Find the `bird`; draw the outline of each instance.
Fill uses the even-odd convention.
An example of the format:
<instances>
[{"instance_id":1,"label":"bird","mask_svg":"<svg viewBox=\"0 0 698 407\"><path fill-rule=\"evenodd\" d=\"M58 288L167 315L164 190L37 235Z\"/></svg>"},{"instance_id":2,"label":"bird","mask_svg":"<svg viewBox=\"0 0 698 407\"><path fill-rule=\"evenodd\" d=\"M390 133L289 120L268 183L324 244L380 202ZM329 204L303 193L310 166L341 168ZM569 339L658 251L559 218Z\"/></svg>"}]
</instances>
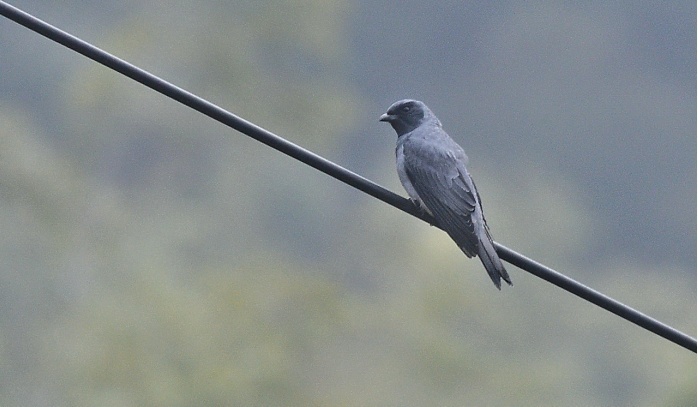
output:
<instances>
[{"instance_id":1,"label":"bird","mask_svg":"<svg viewBox=\"0 0 698 407\"><path fill-rule=\"evenodd\" d=\"M397 134L396 153L397 172L401 183L412 201L421 212L426 212L434 218L436 225L445 230L465 255L470 258L478 256L497 289L501 290L501 279L513 286L510 277L497 253L483 212L481 199L474 182L467 169L468 158L462 147L455 142L443 129L440 121L424 102L411 99L403 99L392 104L379 120L390 124Z\"/></svg>"}]
</instances>

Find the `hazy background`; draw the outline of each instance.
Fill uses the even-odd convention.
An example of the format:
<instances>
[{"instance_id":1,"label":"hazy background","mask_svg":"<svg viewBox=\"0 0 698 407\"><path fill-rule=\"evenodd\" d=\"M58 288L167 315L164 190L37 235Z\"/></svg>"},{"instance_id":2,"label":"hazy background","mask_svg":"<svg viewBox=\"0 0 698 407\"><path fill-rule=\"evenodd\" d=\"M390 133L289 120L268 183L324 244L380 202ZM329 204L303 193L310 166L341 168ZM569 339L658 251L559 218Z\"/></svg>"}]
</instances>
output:
<instances>
[{"instance_id":1,"label":"hazy background","mask_svg":"<svg viewBox=\"0 0 698 407\"><path fill-rule=\"evenodd\" d=\"M696 355L510 266L514 287L496 291L478 260L467 260L444 233L260 144L3 18L0 22L0 298L0 404L8 406L218 406L482 406L696 406ZM494 239L694 336L696 331L696 2L462 2L309 0L297 2L14 1L16 6L404 195L394 170L394 131L376 120L393 101L407 97L424 100L468 153Z\"/></svg>"}]
</instances>

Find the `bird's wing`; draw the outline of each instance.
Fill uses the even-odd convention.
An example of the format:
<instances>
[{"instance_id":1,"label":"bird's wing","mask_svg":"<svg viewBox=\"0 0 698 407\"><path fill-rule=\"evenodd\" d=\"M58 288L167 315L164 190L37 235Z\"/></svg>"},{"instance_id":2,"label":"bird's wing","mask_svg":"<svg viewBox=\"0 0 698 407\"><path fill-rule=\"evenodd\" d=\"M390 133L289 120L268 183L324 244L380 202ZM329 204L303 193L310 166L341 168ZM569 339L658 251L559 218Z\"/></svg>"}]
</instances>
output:
<instances>
[{"instance_id":1,"label":"bird's wing","mask_svg":"<svg viewBox=\"0 0 698 407\"><path fill-rule=\"evenodd\" d=\"M479 204L476 196L477 192L471 179L465 168L465 155L460 147L449 139L441 139L434 141L429 141L419 138L413 138L404 145L405 161L405 170L413 186L429 210L433 213L438 225L445 229L446 231L468 257L474 257L478 252L479 241L473 222L473 214ZM443 146L434 143L443 143Z\"/></svg>"}]
</instances>

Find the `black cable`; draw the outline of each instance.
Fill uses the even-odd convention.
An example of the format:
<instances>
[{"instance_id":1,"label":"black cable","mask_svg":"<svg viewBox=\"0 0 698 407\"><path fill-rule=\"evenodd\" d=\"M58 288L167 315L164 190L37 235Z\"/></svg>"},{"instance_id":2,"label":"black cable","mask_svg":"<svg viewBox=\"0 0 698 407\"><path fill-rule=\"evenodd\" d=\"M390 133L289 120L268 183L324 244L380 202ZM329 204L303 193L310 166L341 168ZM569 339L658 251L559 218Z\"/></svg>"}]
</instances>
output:
<instances>
[{"instance_id":1,"label":"black cable","mask_svg":"<svg viewBox=\"0 0 698 407\"><path fill-rule=\"evenodd\" d=\"M629 321L696 353L696 339L624 304L562 274L495 242L498 253L502 259L526 271L611 312Z\"/></svg>"},{"instance_id":2,"label":"black cable","mask_svg":"<svg viewBox=\"0 0 698 407\"><path fill-rule=\"evenodd\" d=\"M420 213L410 201L391 192L377 184L231 113L156 76L110 54L35 17L0 0L0 14L40 34L135 80L146 86L202 113L236 130L366 193L431 224L435 223L428 215ZM696 353L696 339L615 300L576 281L495 242L496 248L502 259L528 272L675 343Z\"/></svg>"}]
</instances>

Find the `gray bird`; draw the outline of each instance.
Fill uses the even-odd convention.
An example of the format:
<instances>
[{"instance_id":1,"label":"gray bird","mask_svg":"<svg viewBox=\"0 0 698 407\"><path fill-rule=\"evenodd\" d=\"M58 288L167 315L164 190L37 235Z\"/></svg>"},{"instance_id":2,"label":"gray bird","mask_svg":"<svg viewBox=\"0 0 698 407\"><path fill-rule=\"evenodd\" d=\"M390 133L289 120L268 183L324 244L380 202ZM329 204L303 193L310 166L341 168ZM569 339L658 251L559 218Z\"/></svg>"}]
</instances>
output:
<instances>
[{"instance_id":1,"label":"gray bird","mask_svg":"<svg viewBox=\"0 0 698 407\"><path fill-rule=\"evenodd\" d=\"M479 256L485 268L496 287L501 290L501 279L512 285L510 278L496 252L482 209L481 200L474 183L466 168L468 159L464 151L442 128L441 122L423 102L406 99L394 103L379 120L389 123L397 133L396 159L399 178L412 201L422 210L433 216L439 226L445 230L467 257Z\"/></svg>"}]
</instances>

